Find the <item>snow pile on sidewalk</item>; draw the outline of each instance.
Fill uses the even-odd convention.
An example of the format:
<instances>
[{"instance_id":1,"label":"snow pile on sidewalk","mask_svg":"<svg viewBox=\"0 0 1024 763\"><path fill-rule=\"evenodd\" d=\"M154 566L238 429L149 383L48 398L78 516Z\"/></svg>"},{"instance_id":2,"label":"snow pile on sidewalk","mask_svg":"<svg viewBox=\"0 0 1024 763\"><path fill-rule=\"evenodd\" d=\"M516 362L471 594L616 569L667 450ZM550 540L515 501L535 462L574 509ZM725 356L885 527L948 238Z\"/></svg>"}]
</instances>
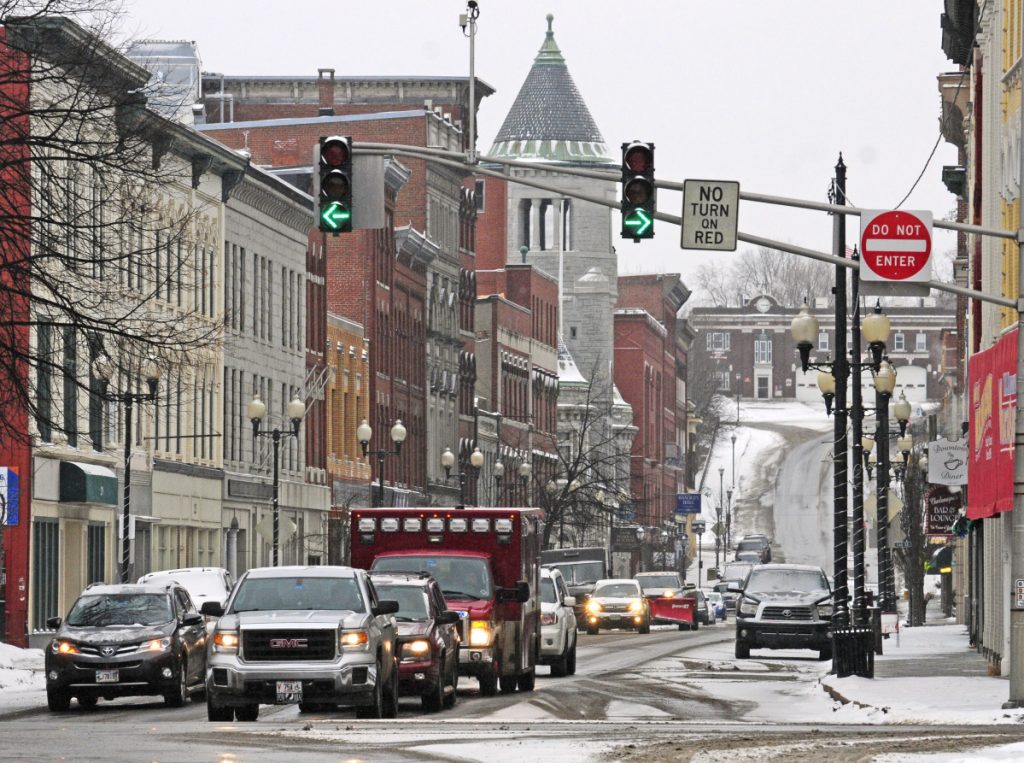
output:
<instances>
[{"instance_id":1,"label":"snow pile on sidewalk","mask_svg":"<svg viewBox=\"0 0 1024 763\"><path fill-rule=\"evenodd\" d=\"M894 636L884 643L884 655L876 657L876 676L881 662L910 660L931 675L865 678L853 676L841 678L831 675L822 678L822 684L864 711L871 722L888 723L928 723L987 724L1024 722L1024 711L1000 709L1008 697L1008 682L1004 679L978 675L950 675L944 663L961 656L968 648L962 625L937 625L900 630L898 647ZM929 662L934 664L933 670L928 668Z\"/></svg>"},{"instance_id":2,"label":"snow pile on sidewalk","mask_svg":"<svg viewBox=\"0 0 1024 763\"><path fill-rule=\"evenodd\" d=\"M39 703L46 704L43 694L45 690L44 657L41 649L22 649L0 642L0 712Z\"/></svg>"}]
</instances>

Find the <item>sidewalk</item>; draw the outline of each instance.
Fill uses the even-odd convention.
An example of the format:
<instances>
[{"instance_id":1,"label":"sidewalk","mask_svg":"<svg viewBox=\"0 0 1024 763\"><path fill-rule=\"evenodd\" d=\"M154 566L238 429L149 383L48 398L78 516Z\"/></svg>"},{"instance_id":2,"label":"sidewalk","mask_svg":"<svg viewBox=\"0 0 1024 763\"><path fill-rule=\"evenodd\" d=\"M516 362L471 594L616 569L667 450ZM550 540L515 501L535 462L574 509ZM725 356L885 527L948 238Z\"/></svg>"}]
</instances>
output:
<instances>
[{"instance_id":1,"label":"sidewalk","mask_svg":"<svg viewBox=\"0 0 1024 763\"><path fill-rule=\"evenodd\" d=\"M1008 698L1009 684L1007 678L989 677L987 661L969 646L966 628L944 617L939 609L928 611L925 626L905 628L906 612L900 611L901 630L884 641L883 655L875 657L875 678L824 676L821 683L826 692L841 702L859 707L883 722L902 722L979 724L1024 722L1024 710L1002 710L1001 705Z\"/></svg>"}]
</instances>

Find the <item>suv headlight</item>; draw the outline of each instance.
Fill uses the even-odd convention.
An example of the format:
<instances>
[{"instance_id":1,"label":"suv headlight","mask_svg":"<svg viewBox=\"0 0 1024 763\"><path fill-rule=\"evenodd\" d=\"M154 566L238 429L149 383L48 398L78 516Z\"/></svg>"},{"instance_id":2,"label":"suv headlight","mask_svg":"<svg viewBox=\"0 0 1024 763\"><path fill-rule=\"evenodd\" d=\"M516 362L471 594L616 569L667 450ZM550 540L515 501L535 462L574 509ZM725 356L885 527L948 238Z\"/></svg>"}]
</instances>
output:
<instances>
[{"instance_id":1,"label":"suv headlight","mask_svg":"<svg viewBox=\"0 0 1024 763\"><path fill-rule=\"evenodd\" d=\"M739 600L737 611L739 615L747 617L752 617L757 614L758 604L756 601L744 597Z\"/></svg>"},{"instance_id":2,"label":"suv headlight","mask_svg":"<svg viewBox=\"0 0 1024 763\"><path fill-rule=\"evenodd\" d=\"M493 633L489 622L483 621L471 621L469 640L470 647L485 647L490 646Z\"/></svg>"},{"instance_id":3,"label":"suv headlight","mask_svg":"<svg viewBox=\"0 0 1024 763\"><path fill-rule=\"evenodd\" d=\"M817 615L819 620L828 620L832 618L833 614L833 604L829 602L827 603L819 603L817 606Z\"/></svg>"},{"instance_id":4,"label":"suv headlight","mask_svg":"<svg viewBox=\"0 0 1024 763\"><path fill-rule=\"evenodd\" d=\"M600 601L593 599L589 599L587 602L585 607L587 612L591 614L597 614L602 611L602 607Z\"/></svg>"},{"instance_id":5,"label":"suv headlight","mask_svg":"<svg viewBox=\"0 0 1024 763\"><path fill-rule=\"evenodd\" d=\"M215 652L230 653L237 653L239 644L239 635L237 631L216 631L213 637L213 647Z\"/></svg>"},{"instance_id":6,"label":"suv headlight","mask_svg":"<svg viewBox=\"0 0 1024 763\"><path fill-rule=\"evenodd\" d=\"M155 639L145 642L140 645L139 651L147 651L158 652L165 651L170 648L171 640L168 636L163 638Z\"/></svg>"},{"instance_id":7,"label":"suv headlight","mask_svg":"<svg viewBox=\"0 0 1024 763\"><path fill-rule=\"evenodd\" d=\"M402 644L401 657L404 660L423 660L429 656L431 649L429 641L422 639L418 639L413 641Z\"/></svg>"},{"instance_id":8,"label":"suv headlight","mask_svg":"<svg viewBox=\"0 0 1024 763\"><path fill-rule=\"evenodd\" d=\"M54 639L51 643L51 651L55 654L78 654L79 652L76 644L70 641Z\"/></svg>"},{"instance_id":9,"label":"suv headlight","mask_svg":"<svg viewBox=\"0 0 1024 763\"><path fill-rule=\"evenodd\" d=\"M550 626L551 625L555 625L557 621L555 613L551 612L543 612L541 615L541 624Z\"/></svg>"}]
</instances>

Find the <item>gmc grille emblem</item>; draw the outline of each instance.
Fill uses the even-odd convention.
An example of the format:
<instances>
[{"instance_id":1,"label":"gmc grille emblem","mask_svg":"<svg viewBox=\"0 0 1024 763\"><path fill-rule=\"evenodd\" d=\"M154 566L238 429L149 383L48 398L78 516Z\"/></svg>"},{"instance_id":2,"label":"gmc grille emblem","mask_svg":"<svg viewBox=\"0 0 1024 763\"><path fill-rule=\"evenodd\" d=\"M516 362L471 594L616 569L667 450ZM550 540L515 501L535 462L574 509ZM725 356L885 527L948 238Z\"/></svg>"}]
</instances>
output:
<instances>
[{"instance_id":1,"label":"gmc grille emblem","mask_svg":"<svg viewBox=\"0 0 1024 763\"><path fill-rule=\"evenodd\" d=\"M308 639L304 638L274 638L269 641L270 648L275 649L304 649L308 647Z\"/></svg>"}]
</instances>

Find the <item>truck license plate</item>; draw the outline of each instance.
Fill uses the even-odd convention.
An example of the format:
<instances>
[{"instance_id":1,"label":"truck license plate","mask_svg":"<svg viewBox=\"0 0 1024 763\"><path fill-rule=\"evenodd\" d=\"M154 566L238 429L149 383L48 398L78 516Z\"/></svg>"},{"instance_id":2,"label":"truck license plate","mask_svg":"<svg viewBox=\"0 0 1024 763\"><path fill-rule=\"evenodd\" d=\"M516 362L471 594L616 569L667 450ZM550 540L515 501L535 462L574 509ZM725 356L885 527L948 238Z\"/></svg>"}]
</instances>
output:
<instances>
[{"instance_id":1,"label":"truck license plate","mask_svg":"<svg viewBox=\"0 0 1024 763\"><path fill-rule=\"evenodd\" d=\"M113 670L96 670L96 683L115 683L119 681L119 671L115 669Z\"/></svg>"},{"instance_id":2,"label":"truck license plate","mask_svg":"<svg viewBox=\"0 0 1024 763\"><path fill-rule=\"evenodd\" d=\"M287 704L298 703L302 701L302 681L276 681L276 704Z\"/></svg>"}]
</instances>

